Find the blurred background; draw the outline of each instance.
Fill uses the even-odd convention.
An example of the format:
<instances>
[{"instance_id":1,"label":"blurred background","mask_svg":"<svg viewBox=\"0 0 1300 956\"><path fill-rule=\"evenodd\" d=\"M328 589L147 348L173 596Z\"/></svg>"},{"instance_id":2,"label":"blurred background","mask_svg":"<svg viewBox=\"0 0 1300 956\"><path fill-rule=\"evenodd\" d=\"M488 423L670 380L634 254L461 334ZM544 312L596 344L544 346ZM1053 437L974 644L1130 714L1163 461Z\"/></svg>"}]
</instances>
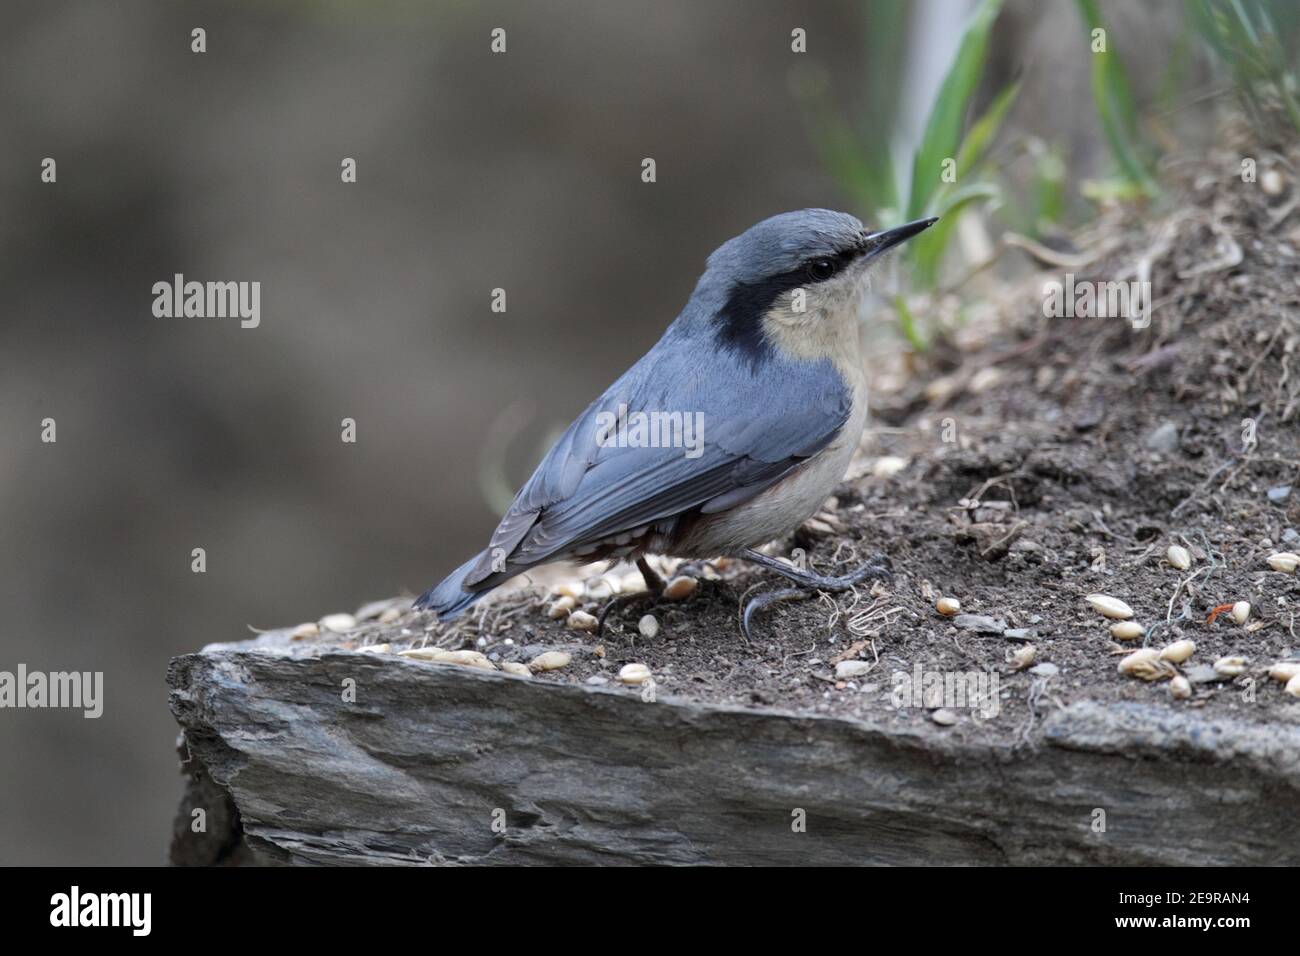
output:
<instances>
[{"instance_id":1,"label":"blurred background","mask_svg":"<svg viewBox=\"0 0 1300 956\"><path fill-rule=\"evenodd\" d=\"M860 156L909 156L959 44L973 1L692 2L197 2L7 2L0 31L0 535L0 669L104 671L105 711L98 721L74 711L0 710L0 862L8 864L162 864L180 788L164 679L170 656L431 585L486 540L507 493L526 476L549 438L655 340L686 300L710 250L766 215L812 205L875 213L836 165L836 124L847 123ZM1044 178L1043 156L1068 156L1070 179L1104 175L1109 159L1091 95L1086 29L1076 2L1020 2L1000 9L971 113L985 109L1009 83L1021 82L1002 131L1032 131L1034 146L992 156ZM1196 62L1177 52L1185 27L1181 3L1105 4L1113 35L1130 50L1129 79L1143 102L1165 95L1178 121L1198 122ZM188 279L261 282L261 327L243 330L236 319L154 318L152 285L177 273ZM1081 200L1074 189L1051 215L1063 231ZM507 53L490 53L490 30L506 29ZM43 158L57 160L57 183L40 182ZM356 159L357 183L340 182L343 158ZM206 29L206 53L190 52L193 28ZM44 418L57 421L57 443L40 442ZM342 419L356 419L356 443L340 441ZM792 53L792 29L806 30L807 53ZM643 158L657 161L657 182L641 182ZM507 312L491 311L492 289L506 289ZM192 549L206 549L206 573L191 571Z\"/></svg>"}]
</instances>

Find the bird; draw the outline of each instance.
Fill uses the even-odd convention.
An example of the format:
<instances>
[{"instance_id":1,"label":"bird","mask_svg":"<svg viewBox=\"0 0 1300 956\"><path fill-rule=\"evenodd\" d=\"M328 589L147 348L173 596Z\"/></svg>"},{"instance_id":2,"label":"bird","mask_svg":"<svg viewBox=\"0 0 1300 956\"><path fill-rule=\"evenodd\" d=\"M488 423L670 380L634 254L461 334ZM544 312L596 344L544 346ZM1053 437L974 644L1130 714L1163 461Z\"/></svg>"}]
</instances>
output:
<instances>
[{"instance_id":1,"label":"bird","mask_svg":"<svg viewBox=\"0 0 1300 956\"><path fill-rule=\"evenodd\" d=\"M773 215L725 242L712 253L684 308L659 340L571 423L523 485L484 548L415 600L414 606L449 621L504 582L534 567L559 561L635 560L651 595L661 593L665 584L646 559L650 554L703 561L724 556L750 561L787 579L796 586L758 596L744 609L740 628L748 641L753 613L773 602L847 589L866 579L889 577L888 558L879 554L845 576L829 577L784 562L756 550L794 530L816 513L842 480L864 429L868 410L867 384L860 343L859 314L870 269L890 250L935 224L934 216L875 231L848 213L812 208Z\"/></svg>"}]
</instances>

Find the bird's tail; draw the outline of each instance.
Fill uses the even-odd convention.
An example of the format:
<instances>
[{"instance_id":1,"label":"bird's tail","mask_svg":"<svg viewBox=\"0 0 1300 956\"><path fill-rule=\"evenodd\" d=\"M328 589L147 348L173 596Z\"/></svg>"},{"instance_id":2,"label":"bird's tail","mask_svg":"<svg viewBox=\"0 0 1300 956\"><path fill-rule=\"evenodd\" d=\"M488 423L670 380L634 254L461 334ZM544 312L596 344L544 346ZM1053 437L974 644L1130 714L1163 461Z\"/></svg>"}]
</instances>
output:
<instances>
[{"instance_id":1,"label":"bird's tail","mask_svg":"<svg viewBox=\"0 0 1300 956\"><path fill-rule=\"evenodd\" d=\"M464 579L480 560L481 555L476 555L456 569L440 583L427 591L415 601L413 607L417 609L428 609L436 612L440 620L448 620L458 615L468 607L486 595L493 587L488 586L476 591L467 591L463 585Z\"/></svg>"}]
</instances>

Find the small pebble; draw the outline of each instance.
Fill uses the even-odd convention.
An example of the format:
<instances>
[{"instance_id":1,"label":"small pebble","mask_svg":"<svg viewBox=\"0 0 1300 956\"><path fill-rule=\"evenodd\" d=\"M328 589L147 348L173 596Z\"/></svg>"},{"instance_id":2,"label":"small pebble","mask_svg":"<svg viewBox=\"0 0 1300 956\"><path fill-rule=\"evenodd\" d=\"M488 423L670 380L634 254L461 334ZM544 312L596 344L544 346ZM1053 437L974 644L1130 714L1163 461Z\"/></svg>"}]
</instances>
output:
<instances>
[{"instance_id":1,"label":"small pebble","mask_svg":"<svg viewBox=\"0 0 1300 956\"><path fill-rule=\"evenodd\" d=\"M1111 596L1102 594L1090 594L1085 599L1093 608L1106 617L1114 619L1128 619L1133 617L1133 610L1124 602Z\"/></svg>"},{"instance_id":2,"label":"small pebble","mask_svg":"<svg viewBox=\"0 0 1300 956\"><path fill-rule=\"evenodd\" d=\"M572 660L570 653L559 651L547 651L538 655L529 662L528 668L535 673L555 670L567 666Z\"/></svg>"},{"instance_id":3,"label":"small pebble","mask_svg":"<svg viewBox=\"0 0 1300 956\"><path fill-rule=\"evenodd\" d=\"M617 679L622 683L632 685L641 684L651 679L652 673L649 667L642 663L630 663L625 665L618 671Z\"/></svg>"},{"instance_id":4,"label":"small pebble","mask_svg":"<svg viewBox=\"0 0 1300 956\"><path fill-rule=\"evenodd\" d=\"M656 617L650 613L642 617L638 623L638 630L642 637L649 639L656 637L659 632L659 623Z\"/></svg>"},{"instance_id":5,"label":"small pebble","mask_svg":"<svg viewBox=\"0 0 1300 956\"><path fill-rule=\"evenodd\" d=\"M1153 451L1164 453L1172 452L1179 447L1180 439L1177 426L1171 422L1165 422L1152 431L1146 436L1145 443L1147 448Z\"/></svg>"},{"instance_id":6,"label":"small pebble","mask_svg":"<svg viewBox=\"0 0 1300 956\"><path fill-rule=\"evenodd\" d=\"M584 611L579 610L575 610L568 617L566 623L569 628L582 631L595 631L598 625L598 619L594 616Z\"/></svg>"},{"instance_id":7,"label":"small pebble","mask_svg":"<svg viewBox=\"0 0 1300 956\"><path fill-rule=\"evenodd\" d=\"M956 627L981 633L1002 634L1007 628L1006 622L986 615L961 614L954 618L953 622Z\"/></svg>"},{"instance_id":8,"label":"small pebble","mask_svg":"<svg viewBox=\"0 0 1300 956\"><path fill-rule=\"evenodd\" d=\"M948 597L942 597L936 603L936 608L937 612L944 616L951 617L957 615L961 609L961 604L957 599Z\"/></svg>"},{"instance_id":9,"label":"small pebble","mask_svg":"<svg viewBox=\"0 0 1300 956\"><path fill-rule=\"evenodd\" d=\"M1292 485L1283 485L1268 489L1267 494L1268 501L1276 502L1280 502L1285 500L1291 493L1292 489Z\"/></svg>"},{"instance_id":10,"label":"small pebble","mask_svg":"<svg viewBox=\"0 0 1300 956\"><path fill-rule=\"evenodd\" d=\"M956 724L958 720L957 715L951 710L945 708L941 708L931 712L931 718L934 723L943 726L951 726Z\"/></svg>"},{"instance_id":11,"label":"small pebble","mask_svg":"<svg viewBox=\"0 0 1300 956\"><path fill-rule=\"evenodd\" d=\"M686 600L697 590L698 583L695 578L688 576L676 576L671 579L665 587L663 594L665 599L673 601Z\"/></svg>"}]
</instances>

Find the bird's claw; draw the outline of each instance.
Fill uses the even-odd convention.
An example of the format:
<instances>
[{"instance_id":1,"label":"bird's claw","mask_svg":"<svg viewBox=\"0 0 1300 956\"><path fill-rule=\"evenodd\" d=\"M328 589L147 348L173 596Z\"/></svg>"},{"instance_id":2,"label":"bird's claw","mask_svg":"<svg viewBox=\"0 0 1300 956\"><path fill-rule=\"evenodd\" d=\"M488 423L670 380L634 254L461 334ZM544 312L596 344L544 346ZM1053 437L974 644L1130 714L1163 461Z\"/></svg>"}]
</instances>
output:
<instances>
[{"instance_id":1,"label":"bird's claw","mask_svg":"<svg viewBox=\"0 0 1300 956\"><path fill-rule=\"evenodd\" d=\"M839 577L825 576L791 567L768 556L752 551L745 554L745 558L773 570L799 586L760 594L746 605L742 614L741 627L742 633L747 641L751 639L750 623L754 613L771 604L782 601L811 598L817 591L837 592L848 590L867 579L890 580L892 576L887 555L877 554L850 573Z\"/></svg>"},{"instance_id":2,"label":"bird's claw","mask_svg":"<svg viewBox=\"0 0 1300 956\"><path fill-rule=\"evenodd\" d=\"M784 601L801 600L810 598L814 592L803 588L790 588L761 593L749 601L744 608L741 620L741 632L747 642L752 642L752 635L750 627L754 613L772 604Z\"/></svg>"}]
</instances>

